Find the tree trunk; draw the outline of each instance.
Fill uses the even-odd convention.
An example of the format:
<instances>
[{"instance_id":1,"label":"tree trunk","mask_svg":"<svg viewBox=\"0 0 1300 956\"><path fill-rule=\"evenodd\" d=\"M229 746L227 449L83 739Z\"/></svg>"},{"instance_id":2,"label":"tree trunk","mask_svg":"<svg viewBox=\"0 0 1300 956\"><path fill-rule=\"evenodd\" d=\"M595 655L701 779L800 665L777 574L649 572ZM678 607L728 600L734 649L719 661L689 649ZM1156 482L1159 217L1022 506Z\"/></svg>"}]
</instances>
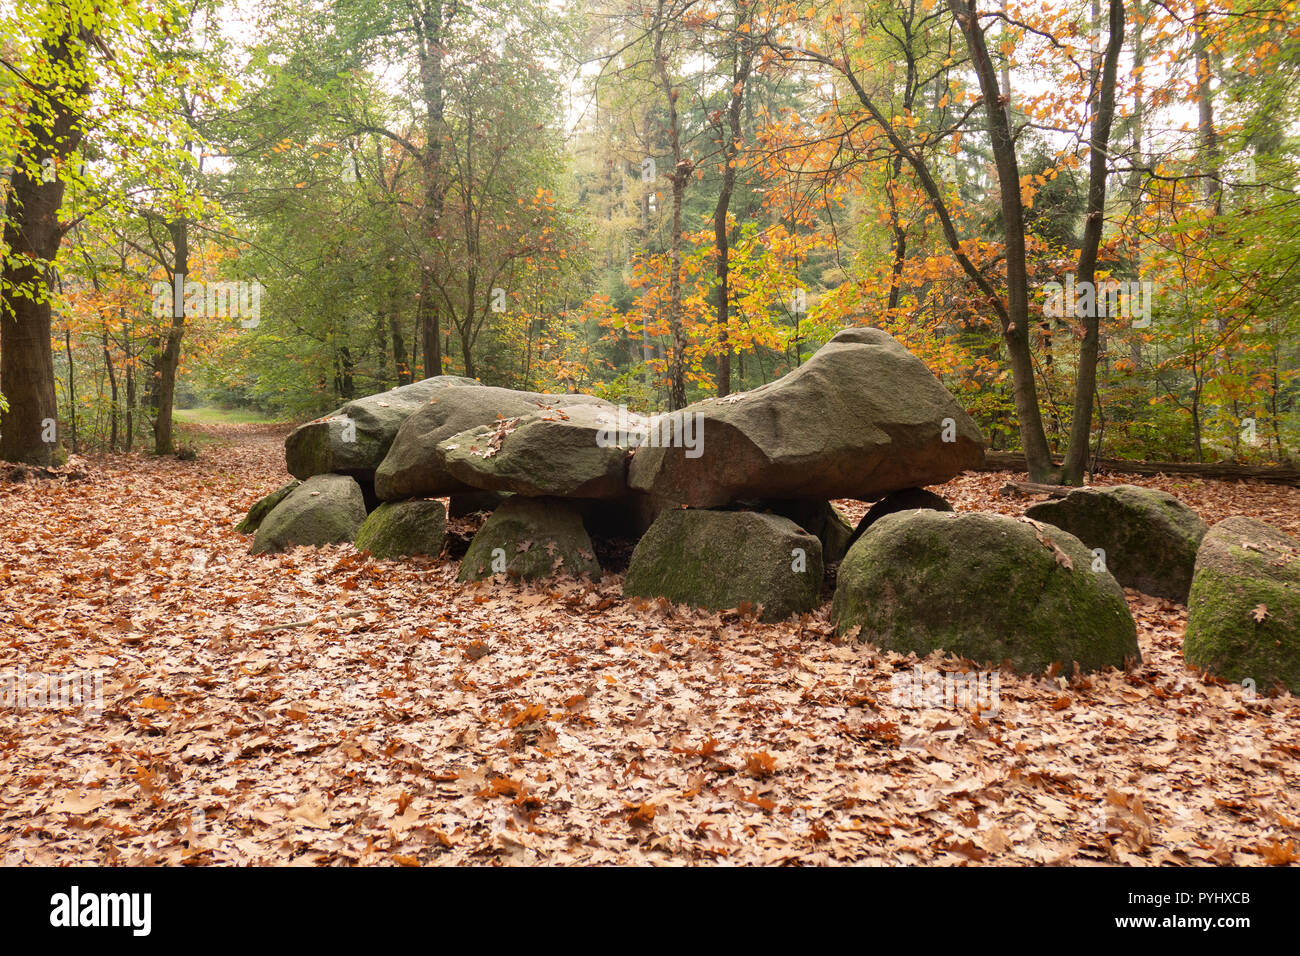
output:
<instances>
[{"instance_id":1,"label":"tree trunk","mask_svg":"<svg viewBox=\"0 0 1300 956\"><path fill-rule=\"evenodd\" d=\"M1018 165L1006 101L999 88L998 78L986 46L984 33L978 22L974 3L963 0L949 0L951 8L963 32L980 85L998 180L1004 233L1005 270L1007 298L1003 334L1008 350L1014 385L1013 395L1031 480L1054 484L1057 476L1049 450L1038 405L1029 332L1028 279L1023 212Z\"/></svg>"},{"instance_id":2,"label":"tree trunk","mask_svg":"<svg viewBox=\"0 0 1300 956\"><path fill-rule=\"evenodd\" d=\"M172 309L171 323L161 352L154 355L153 361L154 371L151 405L154 415L154 454L161 455L174 453L173 416L175 389L185 325L184 285L188 274L188 220L181 219L167 223L174 250Z\"/></svg>"},{"instance_id":3,"label":"tree trunk","mask_svg":"<svg viewBox=\"0 0 1300 956\"><path fill-rule=\"evenodd\" d=\"M131 351L131 335L123 331L126 345L126 393L125 444L124 451L129 454L133 448L134 427L136 408L136 382L134 370L135 365Z\"/></svg>"},{"instance_id":4,"label":"tree trunk","mask_svg":"<svg viewBox=\"0 0 1300 956\"><path fill-rule=\"evenodd\" d=\"M1077 282L1094 283L1098 251L1103 232L1110 133L1114 115L1117 64L1123 43L1124 15L1123 0L1110 0L1109 33L1098 96L1098 103L1092 119L1089 183L1084 232L1078 260ZM1080 348L1071 430L1061 474L1060 484L1082 484L1089 450L1100 337L1101 295L1094 295L1094 307L1089 315L1082 317L1084 333Z\"/></svg>"},{"instance_id":5,"label":"tree trunk","mask_svg":"<svg viewBox=\"0 0 1300 956\"><path fill-rule=\"evenodd\" d=\"M670 410L678 410L686 406L684 365L685 337L681 307L682 209L685 189L694 165L683 157L680 134L680 119L676 103L680 92L673 85L667 69L667 59L663 46L666 24L664 17L664 0L659 0L654 35L654 58L655 68L666 99L673 166L670 180L672 187L672 206L670 238L669 325L673 343L673 351L669 364Z\"/></svg>"},{"instance_id":6,"label":"tree trunk","mask_svg":"<svg viewBox=\"0 0 1300 956\"><path fill-rule=\"evenodd\" d=\"M46 106L29 114L28 134L33 144L31 163L38 172L33 176L27 163L13 164L3 237L9 253L0 272L0 391L5 395L10 410L0 414L0 459L46 466L60 465L65 456L57 435L57 409L52 351L49 275L66 227L57 221L65 186L56 173L83 140L74 106L89 94L85 54L91 36L84 30L75 45L66 33L45 42L45 57L67 77L67 88L52 92L41 88Z\"/></svg>"},{"instance_id":7,"label":"tree trunk","mask_svg":"<svg viewBox=\"0 0 1300 956\"><path fill-rule=\"evenodd\" d=\"M718 397L729 396L731 389L731 350L729 338L729 244L728 213L736 179L736 171L741 135L741 117L745 88L752 67L753 50L748 31L750 17L738 7L737 20L737 45L732 48L733 65L725 128L719 126L722 143L722 184L714 213L714 228L716 257L716 274L718 279L716 324L718 331L719 347L716 388ZM746 32L739 31L743 25Z\"/></svg>"},{"instance_id":8,"label":"tree trunk","mask_svg":"<svg viewBox=\"0 0 1300 956\"><path fill-rule=\"evenodd\" d=\"M417 308L417 324L424 347L424 366L425 378L443 374L443 356L441 346L440 311L436 304L430 250L436 237L444 201L440 172L445 105L443 56L444 13L442 0L432 0L425 5L416 25L419 44L419 72L425 104L425 146L422 157L423 197L420 259L421 271L420 290Z\"/></svg>"},{"instance_id":9,"label":"tree trunk","mask_svg":"<svg viewBox=\"0 0 1300 956\"><path fill-rule=\"evenodd\" d=\"M1201 151L1200 165L1203 178L1203 191L1206 202L1212 205L1216 214L1220 213L1222 194L1220 183L1220 162L1217 135L1215 131L1209 42L1205 37L1205 20L1210 16L1203 3L1197 3L1194 20L1193 49L1197 74L1198 135Z\"/></svg>"},{"instance_id":10,"label":"tree trunk","mask_svg":"<svg viewBox=\"0 0 1300 956\"><path fill-rule=\"evenodd\" d=\"M68 381L69 417L71 436L71 446L74 453L79 453L79 445L77 433L76 401L75 392L75 370L71 342L70 328L65 327L65 349L68 365Z\"/></svg>"},{"instance_id":11,"label":"tree trunk","mask_svg":"<svg viewBox=\"0 0 1300 956\"><path fill-rule=\"evenodd\" d=\"M341 346L338 351L340 371L341 372L340 395L344 401L351 401L355 398L354 367L350 349L346 346Z\"/></svg>"},{"instance_id":12,"label":"tree trunk","mask_svg":"<svg viewBox=\"0 0 1300 956\"><path fill-rule=\"evenodd\" d=\"M118 387L116 375L111 355L110 340L106 326L102 336L103 357L110 386L110 433L109 450L114 452L117 448L119 435L118 420Z\"/></svg>"},{"instance_id":13,"label":"tree trunk","mask_svg":"<svg viewBox=\"0 0 1300 956\"><path fill-rule=\"evenodd\" d=\"M413 374L408 358L399 316L391 311L388 318L394 364L397 372L398 385L410 384L413 380Z\"/></svg>"}]
</instances>

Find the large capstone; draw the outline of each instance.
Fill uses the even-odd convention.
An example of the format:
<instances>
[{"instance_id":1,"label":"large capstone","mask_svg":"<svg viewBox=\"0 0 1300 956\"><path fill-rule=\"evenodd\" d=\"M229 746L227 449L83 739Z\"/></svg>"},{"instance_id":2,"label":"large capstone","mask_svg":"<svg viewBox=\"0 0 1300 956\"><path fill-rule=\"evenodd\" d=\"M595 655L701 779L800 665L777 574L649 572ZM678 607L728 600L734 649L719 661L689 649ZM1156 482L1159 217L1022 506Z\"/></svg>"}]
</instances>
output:
<instances>
[{"instance_id":1,"label":"large capstone","mask_svg":"<svg viewBox=\"0 0 1300 956\"><path fill-rule=\"evenodd\" d=\"M923 363L884 331L868 328L842 330L800 367L777 380L752 391L696 403L679 412L652 418L648 443L636 450L628 473L631 487L697 508L720 507L742 498L877 499L896 489L942 483L983 461L983 439L973 421Z\"/></svg>"},{"instance_id":2,"label":"large capstone","mask_svg":"<svg viewBox=\"0 0 1300 956\"><path fill-rule=\"evenodd\" d=\"M291 492L264 517L258 530L251 550L253 554L283 551L294 546L305 545L318 547L327 545L352 542L367 515L362 489L352 477L331 474L312 476Z\"/></svg>"},{"instance_id":3,"label":"large capstone","mask_svg":"<svg viewBox=\"0 0 1300 956\"><path fill-rule=\"evenodd\" d=\"M1186 603L1198 549L1208 527L1190 507L1164 491L1129 485L1074 490L1062 499L1035 504L1025 511L1027 516L1063 529L1083 541L1090 549L1101 549L1107 567L1120 584L1148 594Z\"/></svg>"},{"instance_id":4,"label":"large capstone","mask_svg":"<svg viewBox=\"0 0 1300 956\"><path fill-rule=\"evenodd\" d=\"M556 407L462 432L439 443L438 451L450 476L475 488L533 496L552 496L590 499L623 497L629 494L626 475L630 436L614 410L598 405L578 405L567 407Z\"/></svg>"},{"instance_id":5,"label":"large capstone","mask_svg":"<svg viewBox=\"0 0 1300 956\"><path fill-rule=\"evenodd\" d=\"M301 479L329 472L351 475L365 481L373 481L376 469L387 453L401 425L408 417L442 390L450 387L479 386L475 380L458 376L438 376L350 402L323 417L298 427L286 439L286 463L290 474Z\"/></svg>"},{"instance_id":6,"label":"large capstone","mask_svg":"<svg viewBox=\"0 0 1300 956\"><path fill-rule=\"evenodd\" d=\"M744 604L762 608L762 620L779 620L818 606L823 576L821 541L784 516L753 512L679 509L662 512L634 549L623 589L626 596L661 597L673 602L711 610L733 609Z\"/></svg>"},{"instance_id":7,"label":"large capstone","mask_svg":"<svg viewBox=\"0 0 1300 956\"><path fill-rule=\"evenodd\" d=\"M1057 662L1069 670L1074 662L1084 671L1123 666L1126 658L1140 660L1135 626L1120 585L1094 562L1092 553L1077 538L1050 526L994 514L912 510L882 516L852 547L840 567L831 614L838 634L851 633L884 649L923 656L937 650L994 667L1008 660L1017 672L1037 674Z\"/></svg>"},{"instance_id":8,"label":"large capstone","mask_svg":"<svg viewBox=\"0 0 1300 956\"><path fill-rule=\"evenodd\" d=\"M1262 696L1280 683L1293 694L1300 694L1300 541L1257 519L1233 516L1216 524L1204 537L1196 561L1190 593L1183 651L1187 662L1221 678L1238 683L1248 681Z\"/></svg>"},{"instance_id":9,"label":"large capstone","mask_svg":"<svg viewBox=\"0 0 1300 956\"><path fill-rule=\"evenodd\" d=\"M404 421L376 473L375 485L378 496L384 500L447 495L469 490L472 486L452 475L447 469L440 443L461 433L483 426L496 426L499 422L557 408L569 409L575 406L590 405L613 407L601 399L586 395L553 395L525 392L502 388L480 386L475 388L445 389Z\"/></svg>"}]
</instances>

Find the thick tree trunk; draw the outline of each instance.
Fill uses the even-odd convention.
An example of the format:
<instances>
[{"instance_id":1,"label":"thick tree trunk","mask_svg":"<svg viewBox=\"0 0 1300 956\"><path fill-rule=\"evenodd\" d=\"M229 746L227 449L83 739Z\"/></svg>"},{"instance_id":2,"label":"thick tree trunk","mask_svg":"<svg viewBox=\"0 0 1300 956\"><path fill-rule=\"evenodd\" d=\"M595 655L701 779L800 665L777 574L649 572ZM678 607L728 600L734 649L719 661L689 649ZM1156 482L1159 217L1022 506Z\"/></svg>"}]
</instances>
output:
<instances>
[{"instance_id":1,"label":"thick tree trunk","mask_svg":"<svg viewBox=\"0 0 1300 956\"><path fill-rule=\"evenodd\" d=\"M65 458L57 432L57 409L51 339L51 316L49 276L66 227L57 221L65 186L57 174L68 157L79 147L83 133L76 123L74 104L90 92L83 56L90 36L84 32L75 46L67 34L45 43L45 56L64 71L70 88L56 92L38 91L46 99L41 109L29 115L48 117L48 124L32 118L28 130L34 147L30 159L37 171L33 177L26 163L16 163L11 174L3 236L10 253L0 273L0 391L5 395L10 410L0 414L0 459L48 466L61 464Z\"/></svg>"},{"instance_id":2,"label":"thick tree trunk","mask_svg":"<svg viewBox=\"0 0 1300 956\"><path fill-rule=\"evenodd\" d=\"M161 351L155 354L153 361L154 373L150 404L154 414L154 454L161 455L174 453L173 414L175 391L185 325L183 285L189 273L188 260L188 221L183 219L167 223L174 250L173 274L172 317Z\"/></svg>"}]
</instances>

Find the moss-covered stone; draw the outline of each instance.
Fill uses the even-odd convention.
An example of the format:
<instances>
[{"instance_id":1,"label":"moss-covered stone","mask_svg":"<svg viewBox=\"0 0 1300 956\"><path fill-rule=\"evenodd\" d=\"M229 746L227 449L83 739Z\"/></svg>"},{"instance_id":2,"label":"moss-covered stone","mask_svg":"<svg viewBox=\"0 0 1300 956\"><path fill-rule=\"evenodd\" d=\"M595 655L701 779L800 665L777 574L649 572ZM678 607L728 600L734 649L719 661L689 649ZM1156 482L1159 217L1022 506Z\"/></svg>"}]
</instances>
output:
<instances>
[{"instance_id":1,"label":"moss-covered stone","mask_svg":"<svg viewBox=\"0 0 1300 956\"><path fill-rule=\"evenodd\" d=\"M314 475L287 495L262 521L251 549L253 554L277 552L299 545L320 546L352 542L367 514L361 488L355 480L345 475Z\"/></svg>"},{"instance_id":2,"label":"moss-covered stone","mask_svg":"<svg viewBox=\"0 0 1300 956\"><path fill-rule=\"evenodd\" d=\"M1079 489L1059 500L1044 502L1026 509L1027 516L1056 526L1080 539L1090 549L1102 548L1108 570L1124 586L1182 603L1187 601L1198 549L1208 527L1185 503L1163 491L1130 485Z\"/></svg>"},{"instance_id":3,"label":"moss-covered stone","mask_svg":"<svg viewBox=\"0 0 1300 956\"><path fill-rule=\"evenodd\" d=\"M883 516L855 543L840 566L831 615L839 635L860 627L859 638L890 650L921 655L938 650L994 667L1008 659L1017 672L1038 673L1057 661L1068 668L1073 661L1086 671L1123 666L1125 658L1140 659L1135 626L1120 586L1107 571L1093 571L1093 555L1077 538L1051 527L995 514L912 510Z\"/></svg>"},{"instance_id":4,"label":"moss-covered stone","mask_svg":"<svg viewBox=\"0 0 1300 956\"><path fill-rule=\"evenodd\" d=\"M460 567L459 581L477 580L502 572L511 577L529 580L563 575L600 577L601 570L583 522L582 510L579 503L556 498L535 498L513 495L502 503L484 523L472 541Z\"/></svg>"},{"instance_id":5,"label":"moss-covered stone","mask_svg":"<svg viewBox=\"0 0 1300 956\"><path fill-rule=\"evenodd\" d=\"M1300 694L1300 541L1259 520L1234 516L1215 525L1204 538L1197 557L1188 605L1188 617L1183 648L1186 662L1234 683L1252 679L1262 695L1279 682L1295 694Z\"/></svg>"},{"instance_id":6,"label":"moss-covered stone","mask_svg":"<svg viewBox=\"0 0 1300 956\"><path fill-rule=\"evenodd\" d=\"M745 603L762 606L763 620L777 620L817 607L824 573L820 540L780 515L738 511L682 510L663 511L635 547L623 589L627 596L662 597L674 602L712 610L730 609Z\"/></svg>"},{"instance_id":7,"label":"moss-covered stone","mask_svg":"<svg viewBox=\"0 0 1300 956\"><path fill-rule=\"evenodd\" d=\"M245 517L236 525L235 530L242 534L251 534L257 531L265 518L279 503L301 484L300 480L294 479L257 501L249 510Z\"/></svg>"},{"instance_id":8,"label":"moss-covered stone","mask_svg":"<svg viewBox=\"0 0 1300 956\"><path fill-rule=\"evenodd\" d=\"M359 530L354 543L357 548L369 552L378 559L393 559L417 555L438 555L443 547L446 535L446 509L441 501L425 499L383 503L370 513Z\"/></svg>"},{"instance_id":9,"label":"moss-covered stone","mask_svg":"<svg viewBox=\"0 0 1300 956\"><path fill-rule=\"evenodd\" d=\"M870 527L887 514L920 509L926 509L941 512L952 512L953 508L945 498L933 492L920 488L907 488L888 494L872 505L852 532L847 547L850 548Z\"/></svg>"}]
</instances>

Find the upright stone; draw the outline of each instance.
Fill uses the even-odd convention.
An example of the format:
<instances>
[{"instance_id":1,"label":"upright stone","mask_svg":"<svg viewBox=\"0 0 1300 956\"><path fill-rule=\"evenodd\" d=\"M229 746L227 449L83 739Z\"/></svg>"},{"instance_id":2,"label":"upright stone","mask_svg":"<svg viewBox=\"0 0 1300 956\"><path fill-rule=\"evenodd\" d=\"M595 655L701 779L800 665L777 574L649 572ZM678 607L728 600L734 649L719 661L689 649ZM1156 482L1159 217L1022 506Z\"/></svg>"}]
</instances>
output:
<instances>
[{"instance_id":1,"label":"upright stone","mask_svg":"<svg viewBox=\"0 0 1300 956\"><path fill-rule=\"evenodd\" d=\"M1201 542L1191 586L1183 650L1186 662L1232 682L1250 680L1261 696L1280 683L1293 694L1300 694L1300 541L1257 519L1231 516L1212 527Z\"/></svg>"},{"instance_id":2,"label":"upright stone","mask_svg":"<svg viewBox=\"0 0 1300 956\"><path fill-rule=\"evenodd\" d=\"M366 517L366 507L360 486L350 476L330 475L314 475L291 492L266 516L258 530L252 548L253 554L284 551L293 546L305 545L318 547L334 544L352 542Z\"/></svg>"},{"instance_id":3,"label":"upright stone","mask_svg":"<svg viewBox=\"0 0 1300 956\"><path fill-rule=\"evenodd\" d=\"M256 532L267 515L286 497L302 483L296 479L289 482L257 501L235 528L236 532L243 534L251 534Z\"/></svg>"},{"instance_id":4,"label":"upright stone","mask_svg":"<svg viewBox=\"0 0 1300 956\"><path fill-rule=\"evenodd\" d=\"M1079 489L1058 500L1039 503L1027 509L1026 516L1059 527L1083 541L1091 549L1102 548L1107 568L1121 584L1151 595L1183 603L1187 601L1198 549L1208 528L1194 510L1164 491L1130 485L1119 486Z\"/></svg>"},{"instance_id":5,"label":"upright stone","mask_svg":"<svg viewBox=\"0 0 1300 956\"><path fill-rule=\"evenodd\" d=\"M882 516L852 547L840 567L831 615L839 635L854 631L860 639L886 649L923 656L938 650L995 668L1007 659L1018 673L1040 673L1056 662L1068 670L1075 661L1084 671L1123 666L1126 658L1140 660L1135 625L1119 585L1106 570L1093 571L1093 555L1077 538L1049 526L989 513L947 513L916 509Z\"/></svg>"},{"instance_id":6,"label":"upright stone","mask_svg":"<svg viewBox=\"0 0 1300 956\"><path fill-rule=\"evenodd\" d=\"M446 535L446 510L442 502L437 500L420 499L397 502L384 502L369 514L356 535L355 548L368 551L375 557L381 559L394 559L418 555L437 556L442 550Z\"/></svg>"},{"instance_id":7,"label":"upright stone","mask_svg":"<svg viewBox=\"0 0 1300 956\"><path fill-rule=\"evenodd\" d=\"M459 581L479 580L501 572L510 577L531 580L566 575L599 578L601 571L584 524L580 503L554 498L535 498L513 495L498 506L476 534L461 564Z\"/></svg>"},{"instance_id":8,"label":"upright stone","mask_svg":"<svg viewBox=\"0 0 1300 956\"><path fill-rule=\"evenodd\" d=\"M881 518L888 514L921 509L943 512L950 512L954 510L949 502L940 495L921 488L910 488L892 492L873 504L860 521L852 533L847 547L849 548L873 525Z\"/></svg>"},{"instance_id":9,"label":"upright stone","mask_svg":"<svg viewBox=\"0 0 1300 956\"><path fill-rule=\"evenodd\" d=\"M762 606L762 620L779 620L818 606L823 578L821 542L786 517L755 512L681 509L662 512L635 547L625 580L624 595L659 598L710 610L732 609L743 604Z\"/></svg>"}]
</instances>

